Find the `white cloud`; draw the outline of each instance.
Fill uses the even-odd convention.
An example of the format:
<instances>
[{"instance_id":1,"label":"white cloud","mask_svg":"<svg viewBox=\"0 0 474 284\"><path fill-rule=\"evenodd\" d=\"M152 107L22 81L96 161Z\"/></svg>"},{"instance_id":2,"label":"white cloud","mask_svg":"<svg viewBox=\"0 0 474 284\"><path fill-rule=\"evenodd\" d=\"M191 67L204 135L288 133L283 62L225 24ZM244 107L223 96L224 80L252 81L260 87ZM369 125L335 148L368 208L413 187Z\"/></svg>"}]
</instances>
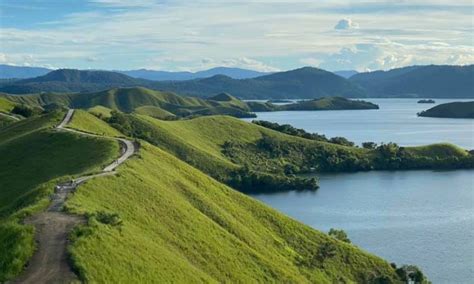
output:
<instances>
[{"instance_id":1,"label":"white cloud","mask_svg":"<svg viewBox=\"0 0 474 284\"><path fill-rule=\"evenodd\" d=\"M355 29L359 28L359 24L355 22L350 19L341 19L336 25L334 28L337 30L344 30Z\"/></svg>"},{"instance_id":2,"label":"white cloud","mask_svg":"<svg viewBox=\"0 0 474 284\"><path fill-rule=\"evenodd\" d=\"M364 9L359 8L360 1L332 0L290 2L286 0L235 1L231 0L198 0L194 1L174 0L91 0L94 10L66 15L49 23L36 25L32 29L20 27L0 27L0 52L8 56L8 61L18 64L24 63L85 68L126 69L145 68L176 70L195 70L209 66L232 66L269 71L294 68L301 64L319 66L329 69L378 68L416 62L446 63L453 62L474 62L472 41L472 15L449 9L421 9L415 5L459 6L442 0L422 1L364 1ZM383 10L384 5L391 6L415 7L408 13L394 13L389 9ZM24 56L31 53L32 47L36 50L34 60L25 60ZM339 21L349 32L334 29L334 24ZM350 18L362 14L356 18L361 21L361 28ZM369 13L372 4L377 9L377 13ZM100 60L91 60L87 58L100 58ZM354 6L354 13L348 12Z\"/></svg>"}]
</instances>

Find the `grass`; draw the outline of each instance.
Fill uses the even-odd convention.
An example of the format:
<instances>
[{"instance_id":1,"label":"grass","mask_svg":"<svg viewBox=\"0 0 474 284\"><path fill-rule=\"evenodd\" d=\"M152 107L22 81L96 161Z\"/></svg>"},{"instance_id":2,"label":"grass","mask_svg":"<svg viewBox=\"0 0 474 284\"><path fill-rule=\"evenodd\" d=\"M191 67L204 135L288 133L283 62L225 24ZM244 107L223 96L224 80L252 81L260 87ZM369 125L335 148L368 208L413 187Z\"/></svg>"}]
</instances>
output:
<instances>
[{"instance_id":1,"label":"grass","mask_svg":"<svg viewBox=\"0 0 474 284\"><path fill-rule=\"evenodd\" d=\"M21 221L25 216L46 208L49 202L49 197L57 180L99 170L104 165L113 160L119 152L118 145L113 141L102 139L81 136L76 134L56 131L51 129L63 116L64 112L57 112L21 121L0 130L0 264L0 282L9 279L21 272L26 262L34 251L33 227L21 224Z\"/></svg>"},{"instance_id":2,"label":"grass","mask_svg":"<svg viewBox=\"0 0 474 284\"><path fill-rule=\"evenodd\" d=\"M109 118L111 115L112 109L99 105L98 105L88 109L88 112L98 117Z\"/></svg>"},{"instance_id":3,"label":"grass","mask_svg":"<svg viewBox=\"0 0 474 284\"><path fill-rule=\"evenodd\" d=\"M140 114L147 115L155 118L162 119L173 117L175 117L175 115L174 114L159 107L153 106L144 106L136 108L134 112Z\"/></svg>"},{"instance_id":4,"label":"grass","mask_svg":"<svg viewBox=\"0 0 474 284\"><path fill-rule=\"evenodd\" d=\"M95 115L91 114L84 110L76 110L73 116L71 121L68 125L68 127L95 134L99 135L108 136L114 137L123 136L119 131L114 128L110 126L104 121L96 117Z\"/></svg>"},{"instance_id":5,"label":"grass","mask_svg":"<svg viewBox=\"0 0 474 284\"><path fill-rule=\"evenodd\" d=\"M0 112L4 112L9 113L14 107L15 105L16 104L4 98L0 97Z\"/></svg>"},{"instance_id":6,"label":"grass","mask_svg":"<svg viewBox=\"0 0 474 284\"><path fill-rule=\"evenodd\" d=\"M4 116L0 114L0 129L9 125L10 125L17 121L9 117L5 116Z\"/></svg>"},{"instance_id":7,"label":"grass","mask_svg":"<svg viewBox=\"0 0 474 284\"><path fill-rule=\"evenodd\" d=\"M366 282L368 277L383 275L395 280L394 271L388 263L353 246L335 240L293 220L244 195L239 193L216 181L164 151L143 142L139 156L125 163L119 170L119 175L93 180L82 186L67 203L68 211L80 214L93 214L103 211L117 214L124 223L119 227L101 223L92 217L89 221L89 226L76 231L71 251L73 260L83 280L87 282L232 282L252 283L259 282L290 282L305 283ZM322 263L311 262L320 245L327 243L334 245L335 255Z\"/></svg>"}]
</instances>

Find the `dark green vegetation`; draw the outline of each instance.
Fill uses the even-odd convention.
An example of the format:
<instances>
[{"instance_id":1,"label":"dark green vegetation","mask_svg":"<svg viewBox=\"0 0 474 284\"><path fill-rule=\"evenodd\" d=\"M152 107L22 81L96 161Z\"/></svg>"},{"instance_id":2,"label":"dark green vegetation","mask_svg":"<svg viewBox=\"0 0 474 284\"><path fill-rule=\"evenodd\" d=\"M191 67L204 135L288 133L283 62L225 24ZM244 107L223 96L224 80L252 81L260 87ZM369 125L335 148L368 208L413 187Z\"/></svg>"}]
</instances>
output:
<instances>
[{"instance_id":1,"label":"dark green vegetation","mask_svg":"<svg viewBox=\"0 0 474 284\"><path fill-rule=\"evenodd\" d=\"M190 97L179 96L173 93L161 92L140 87L130 88L112 89L96 93L56 94L51 93L28 95L1 95L0 99L11 104L16 104L20 109L28 108L28 116L37 111L36 109L41 108L48 110L66 107L73 108L90 109L100 107L102 112L106 109L130 113L131 112L147 115L160 119L175 120L180 118L210 115L228 115L241 118L246 117L255 117L254 111L313 110L367 109L375 109L379 107L367 101L351 100L339 97L330 97L298 102L281 106L269 103L255 102L244 102L226 93L222 93L205 99ZM108 116L107 112L101 115Z\"/></svg>"},{"instance_id":2,"label":"dark green vegetation","mask_svg":"<svg viewBox=\"0 0 474 284\"><path fill-rule=\"evenodd\" d=\"M23 217L46 207L49 202L48 196L52 193L54 185L53 180L98 170L103 165L112 160L118 151L118 146L111 141L92 138L86 138L75 134L60 132L50 129L62 119L64 112L53 112L48 114L30 118L0 129L0 263L0 282L19 273L28 259L32 255L34 247L33 236L33 228L20 224Z\"/></svg>"},{"instance_id":3,"label":"dark green vegetation","mask_svg":"<svg viewBox=\"0 0 474 284\"><path fill-rule=\"evenodd\" d=\"M364 97L365 93L362 89L348 80L329 72L314 68L306 67L296 70L272 74L250 79L235 79L222 75L218 75L208 78L183 81L167 81L159 82L133 78L119 73L102 71L84 71L63 69L54 71L43 76L0 84L0 91L15 94L50 92L62 93L77 92L95 92L118 87L133 87L140 86L156 90L175 92L181 94L202 97L208 97L219 93L226 92L243 99L294 98L300 99L305 98L314 98L328 96L357 97Z\"/></svg>"},{"instance_id":4,"label":"dark green vegetation","mask_svg":"<svg viewBox=\"0 0 474 284\"><path fill-rule=\"evenodd\" d=\"M302 101L296 103L278 106L277 110L298 111L325 110L346 110L369 109L380 109L377 105L370 102L359 100L351 100L341 97L325 97L317 99Z\"/></svg>"},{"instance_id":5,"label":"dark green vegetation","mask_svg":"<svg viewBox=\"0 0 474 284\"><path fill-rule=\"evenodd\" d=\"M350 81L359 85L364 88L369 97L404 97L439 98L474 98L474 65L462 66L428 65L430 66L414 66L395 69L388 71L379 71L357 74L351 77Z\"/></svg>"},{"instance_id":6,"label":"dark green vegetation","mask_svg":"<svg viewBox=\"0 0 474 284\"><path fill-rule=\"evenodd\" d=\"M321 135L309 134L287 126L277 127L270 123L259 123L266 126L270 125L271 129L248 123L230 117L214 116L181 121L162 121L145 116L129 115L115 113L108 121L115 127L129 136L143 139L168 151L220 181L244 192L265 191L312 190L317 189L317 182L295 175L311 172L339 172L373 170L453 168L472 168L474 157L466 151L449 144L439 144L422 147L400 147L394 143L380 145L374 149L352 147L353 143L343 138L328 139Z\"/></svg>"},{"instance_id":7,"label":"dark green vegetation","mask_svg":"<svg viewBox=\"0 0 474 284\"><path fill-rule=\"evenodd\" d=\"M436 103L434 100L430 99L424 99L420 100L416 103L425 104L432 104Z\"/></svg>"},{"instance_id":8,"label":"dark green vegetation","mask_svg":"<svg viewBox=\"0 0 474 284\"><path fill-rule=\"evenodd\" d=\"M424 117L428 117L451 118L474 118L474 100L469 102L456 102L441 104L422 112L418 113L419 116Z\"/></svg>"}]
</instances>

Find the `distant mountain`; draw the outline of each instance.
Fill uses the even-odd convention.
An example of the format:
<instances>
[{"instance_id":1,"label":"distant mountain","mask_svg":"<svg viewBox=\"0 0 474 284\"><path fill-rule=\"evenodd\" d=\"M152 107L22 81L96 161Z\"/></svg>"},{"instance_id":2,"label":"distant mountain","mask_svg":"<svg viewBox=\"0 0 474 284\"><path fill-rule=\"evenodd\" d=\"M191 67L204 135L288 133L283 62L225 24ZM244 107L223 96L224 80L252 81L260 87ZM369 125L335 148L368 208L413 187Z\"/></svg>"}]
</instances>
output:
<instances>
[{"instance_id":1,"label":"distant mountain","mask_svg":"<svg viewBox=\"0 0 474 284\"><path fill-rule=\"evenodd\" d=\"M0 79L11 79L15 78L18 79L30 78L44 75L53 70L45 68L39 67L14 66L10 65L0 64Z\"/></svg>"},{"instance_id":2,"label":"distant mountain","mask_svg":"<svg viewBox=\"0 0 474 284\"><path fill-rule=\"evenodd\" d=\"M346 79L351 77L359 73L358 71L354 70L340 70L342 71L337 71L333 72L333 73L342 77L346 78Z\"/></svg>"},{"instance_id":3,"label":"distant mountain","mask_svg":"<svg viewBox=\"0 0 474 284\"><path fill-rule=\"evenodd\" d=\"M133 78L120 73L105 71L90 71L70 69L60 69L48 73L45 75L33 78L20 80L9 83L9 81L0 85L0 91L3 92L17 94L35 93L48 92L63 93L72 92L87 92L98 91L116 87L146 86L154 82L141 79Z\"/></svg>"},{"instance_id":4,"label":"distant mountain","mask_svg":"<svg viewBox=\"0 0 474 284\"><path fill-rule=\"evenodd\" d=\"M217 67L212 69L195 72L177 72L159 71L143 69L138 70L122 71L116 71L121 73L135 78L139 78L157 81L178 81L205 78L211 77L217 75L224 75L230 77L234 79L243 79L254 78L260 76L270 74L267 73L244 69L238 68L221 67Z\"/></svg>"},{"instance_id":5,"label":"distant mountain","mask_svg":"<svg viewBox=\"0 0 474 284\"><path fill-rule=\"evenodd\" d=\"M366 90L370 97L409 97L432 98L474 98L474 65L464 66L432 65L427 66L414 66L395 69L388 71L379 71L364 73L360 73L351 77L350 81L359 85Z\"/></svg>"},{"instance_id":6,"label":"distant mountain","mask_svg":"<svg viewBox=\"0 0 474 284\"><path fill-rule=\"evenodd\" d=\"M188 95L199 96L208 96L222 92L226 92L243 99L286 99L315 98L329 96L354 97L365 97L366 95L363 89L347 80L330 72L315 68L309 67L305 67L296 70L281 72L249 79L236 80L224 75L217 75L209 78L177 82L160 82L160 89L166 90Z\"/></svg>"},{"instance_id":7,"label":"distant mountain","mask_svg":"<svg viewBox=\"0 0 474 284\"><path fill-rule=\"evenodd\" d=\"M83 71L67 69L60 69L39 77L0 84L0 92L18 94L48 92L90 92L99 91L116 87L131 87L140 86L156 90L169 91L181 94L203 97L207 97L221 93L226 92L243 99L279 99L314 98L330 96L353 97L365 97L365 93L360 87L341 77L329 72L315 68L306 67L300 69L272 74L250 79L235 79L222 75L218 75L208 78L183 81L164 81L160 82L134 78L117 72L101 71Z\"/></svg>"}]
</instances>

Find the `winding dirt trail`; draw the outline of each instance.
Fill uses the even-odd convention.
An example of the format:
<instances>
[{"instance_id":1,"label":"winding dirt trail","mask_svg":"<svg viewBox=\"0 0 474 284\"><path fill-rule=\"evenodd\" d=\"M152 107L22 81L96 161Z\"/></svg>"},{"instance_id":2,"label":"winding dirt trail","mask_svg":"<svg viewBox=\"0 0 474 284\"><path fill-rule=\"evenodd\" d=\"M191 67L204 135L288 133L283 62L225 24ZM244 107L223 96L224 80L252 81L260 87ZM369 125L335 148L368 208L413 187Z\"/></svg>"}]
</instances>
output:
<instances>
[{"instance_id":1,"label":"winding dirt trail","mask_svg":"<svg viewBox=\"0 0 474 284\"><path fill-rule=\"evenodd\" d=\"M17 117L6 113L0 112L0 116L2 116L10 118L16 121L20 121L21 119Z\"/></svg>"},{"instance_id":2,"label":"winding dirt trail","mask_svg":"<svg viewBox=\"0 0 474 284\"><path fill-rule=\"evenodd\" d=\"M24 272L12 283L69 283L79 280L69 265L68 259L67 248L69 243L68 236L71 230L77 225L86 221L83 217L67 214L62 211L65 202L69 193L73 191L81 184L90 179L105 176L116 174L115 169L133 155L136 150L135 145L130 141L125 139L105 137L71 129L65 128L72 118L74 113L74 109L69 109L62 122L55 128L60 131L66 131L88 136L105 138L117 140L122 146L121 156L115 161L103 169L101 173L97 174L79 177L74 182L70 182L57 185L49 207L46 211L25 219L25 223L34 225L36 229L36 233L35 237L37 244L37 250L33 256Z\"/></svg>"}]
</instances>

